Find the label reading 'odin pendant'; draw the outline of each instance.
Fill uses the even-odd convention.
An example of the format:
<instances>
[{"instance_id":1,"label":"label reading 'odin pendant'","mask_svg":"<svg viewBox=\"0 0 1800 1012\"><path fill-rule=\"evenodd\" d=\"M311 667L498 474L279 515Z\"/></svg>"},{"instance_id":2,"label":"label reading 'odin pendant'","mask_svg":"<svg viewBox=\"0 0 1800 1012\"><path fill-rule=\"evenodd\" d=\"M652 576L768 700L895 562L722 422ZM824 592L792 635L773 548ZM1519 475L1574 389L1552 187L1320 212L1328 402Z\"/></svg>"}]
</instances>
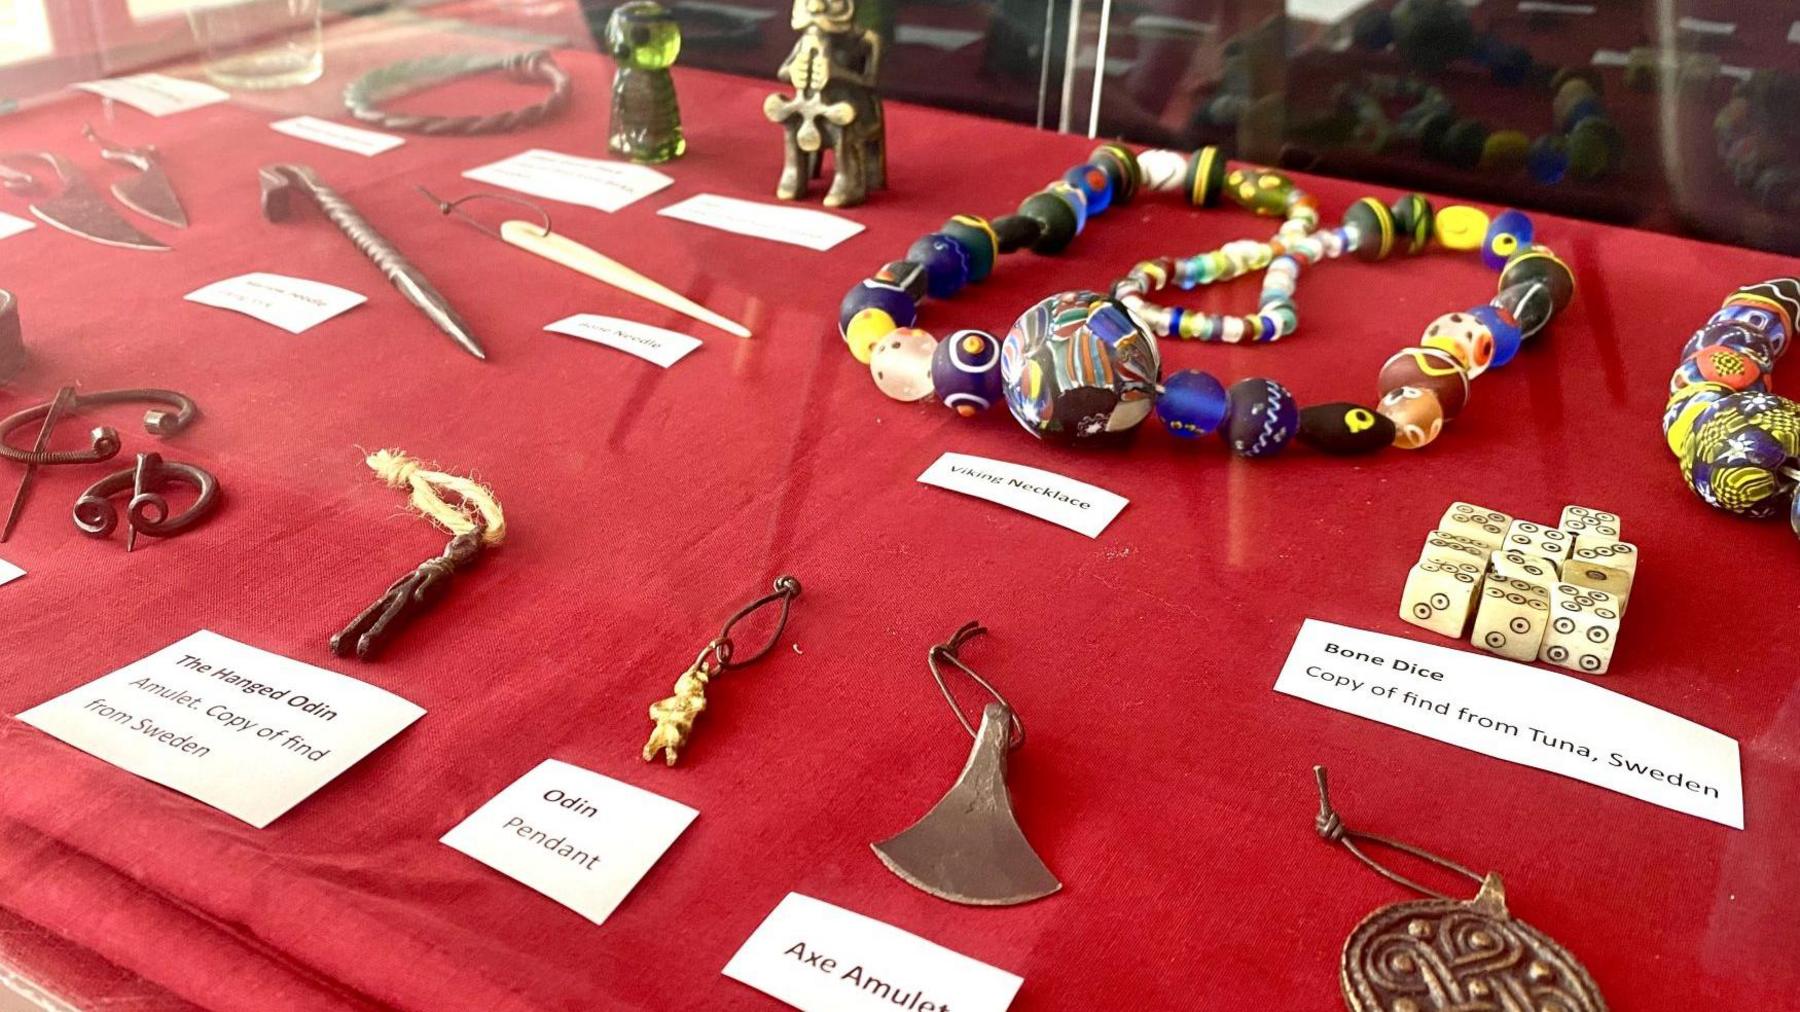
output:
<instances>
[{"instance_id":1,"label":"label reading 'odin pendant'","mask_svg":"<svg viewBox=\"0 0 1800 1012\"><path fill-rule=\"evenodd\" d=\"M1357 926L1345 943L1341 965L1341 986L1347 1007L1353 1012L1603 1012L1607 1007L1590 975L1572 954L1537 929L1508 915L1499 876L1490 873L1473 901L1434 899L1388 905L1374 912Z\"/></svg>"}]
</instances>

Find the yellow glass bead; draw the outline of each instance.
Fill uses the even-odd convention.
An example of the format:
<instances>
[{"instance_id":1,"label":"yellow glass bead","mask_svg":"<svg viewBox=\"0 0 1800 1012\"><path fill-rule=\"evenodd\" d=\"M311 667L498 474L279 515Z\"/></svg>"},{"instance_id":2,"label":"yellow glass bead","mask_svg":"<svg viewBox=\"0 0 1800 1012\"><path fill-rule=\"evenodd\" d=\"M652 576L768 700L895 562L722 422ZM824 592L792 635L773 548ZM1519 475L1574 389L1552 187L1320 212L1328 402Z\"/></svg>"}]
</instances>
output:
<instances>
[{"instance_id":1,"label":"yellow glass bead","mask_svg":"<svg viewBox=\"0 0 1800 1012\"><path fill-rule=\"evenodd\" d=\"M851 352L858 362L865 364L869 362L873 348L880 341L897 328L897 323L891 315L881 309L872 307L863 309L854 314L845 330L845 340Z\"/></svg>"},{"instance_id":2,"label":"yellow glass bead","mask_svg":"<svg viewBox=\"0 0 1800 1012\"><path fill-rule=\"evenodd\" d=\"M1472 251L1480 248L1489 227L1490 221L1486 213L1477 208L1465 205L1453 205L1441 208L1435 216L1435 231L1438 239L1447 248L1459 251Z\"/></svg>"}]
</instances>

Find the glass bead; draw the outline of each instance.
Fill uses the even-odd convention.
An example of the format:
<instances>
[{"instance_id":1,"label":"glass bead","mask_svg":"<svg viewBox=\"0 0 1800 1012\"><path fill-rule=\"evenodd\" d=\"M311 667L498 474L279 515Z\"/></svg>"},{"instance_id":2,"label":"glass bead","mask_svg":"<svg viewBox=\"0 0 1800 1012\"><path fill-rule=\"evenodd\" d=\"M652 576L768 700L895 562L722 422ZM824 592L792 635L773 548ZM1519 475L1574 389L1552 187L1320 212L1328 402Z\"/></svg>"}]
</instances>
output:
<instances>
[{"instance_id":1,"label":"glass bead","mask_svg":"<svg viewBox=\"0 0 1800 1012\"><path fill-rule=\"evenodd\" d=\"M969 281L969 255L963 245L950 236L942 233L931 233L915 241L907 250L907 259L922 265L926 273L928 294L933 298L946 299L955 295Z\"/></svg>"},{"instance_id":2,"label":"glass bead","mask_svg":"<svg viewBox=\"0 0 1800 1012\"><path fill-rule=\"evenodd\" d=\"M872 307L857 311L844 331L844 339L854 357L863 364L868 364L875 344L900 327L893 317L881 309Z\"/></svg>"},{"instance_id":3,"label":"glass bead","mask_svg":"<svg viewBox=\"0 0 1800 1012\"><path fill-rule=\"evenodd\" d=\"M1170 375L1156 395L1156 413L1169 431L1179 437L1192 439L1215 432L1227 416L1228 400L1225 388L1214 376L1198 370L1184 370Z\"/></svg>"},{"instance_id":4,"label":"glass bead","mask_svg":"<svg viewBox=\"0 0 1800 1012\"><path fill-rule=\"evenodd\" d=\"M1249 378L1232 385L1227 392L1228 412L1226 423L1220 431L1233 452L1243 457L1254 458L1272 455L1285 448L1297 431L1299 412L1292 394L1277 382L1262 378Z\"/></svg>"},{"instance_id":5,"label":"glass bead","mask_svg":"<svg viewBox=\"0 0 1800 1012\"><path fill-rule=\"evenodd\" d=\"M904 327L894 330L874 345L869 361L871 374L878 388L890 398L906 402L921 400L933 393L932 364L937 341L931 334L919 328Z\"/></svg>"},{"instance_id":6,"label":"glass bead","mask_svg":"<svg viewBox=\"0 0 1800 1012\"><path fill-rule=\"evenodd\" d=\"M840 306L840 335L847 335L847 330L852 318L861 310L869 308L879 309L893 319L898 326L911 326L916 320L917 308L914 300L894 283L872 279L861 281L847 293Z\"/></svg>"},{"instance_id":7,"label":"glass bead","mask_svg":"<svg viewBox=\"0 0 1800 1012\"><path fill-rule=\"evenodd\" d=\"M1080 191L1084 195L1086 212L1089 216L1101 214L1109 207L1112 201L1113 186L1108 174L1101 166L1090 163L1072 168L1065 173L1063 180Z\"/></svg>"},{"instance_id":8,"label":"glass bead","mask_svg":"<svg viewBox=\"0 0 1800 1012\"><path fill-rule=\"evenodd\" d=\"M1394 447L1405 449L1417 449L1428 445L1440 434L1444 420L1444 413L1435 395L1429 391L1411 387L1401 387L1385 393L1377 407L1377 412L1391 421L1395 427Z\"/></svg>"},{"instance_id":9,"label":"glass bead","mask_svg":"<svg viewBox=\"0 0 1800 1012\"><path fill-rule=\"evenodd\" d=\"M1068 441L1092 440L1124 433L1139 424L1151 411L1160 374L1160 355L1154 336L1107 299L1092 291L1069 291L1045 298L1021 314L1002 343L1001 378L1009 409L1020 425L1041 438Z\"/></svg>"},{"instance_id":10,"label":"glass bead","mask_svg":"<svg viewBox=\"0 0 1800 1012\"><path fill-rule=\"evenodd\" d=\"M1498 271L1505 267L1507 260L1516 252L1531 245L1534 238L1534 226L1531 219L1522 212L1514 209L1506 209L1496 216L1487 227L1481 245L1482 262L1491 269Z\"/></svg>"},{"instance_id":11,"label":"glass bead","mask_svg":"<svg viewBox=\"0 0 1800 1012\"><path fill-rule=\"evenodd\" d=\"M933 352L931 370L933 390L939 401L963 417L970 417L991 407L1001 394L1000 364L1001 342L993 336L983 331L969 329L955 332L938 344Z\"/></svg>"}]
</instances>

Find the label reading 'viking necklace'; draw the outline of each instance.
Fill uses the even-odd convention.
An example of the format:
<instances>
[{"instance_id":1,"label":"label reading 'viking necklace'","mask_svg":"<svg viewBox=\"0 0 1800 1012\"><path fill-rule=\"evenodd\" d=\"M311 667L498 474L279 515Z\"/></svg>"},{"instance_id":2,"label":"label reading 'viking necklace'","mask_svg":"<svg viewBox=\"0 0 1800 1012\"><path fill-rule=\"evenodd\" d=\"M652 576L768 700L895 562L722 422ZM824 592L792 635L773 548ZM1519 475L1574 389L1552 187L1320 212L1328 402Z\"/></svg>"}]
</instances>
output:
<instances>
[{"instance_id":1,"label":"label reading 'viking necklace'","mask_svg":"<svg viewBox=\"0 0 1800 1012\"><path fill-rule=\"evenodd\" d=\"M261 829L338 776L426 712L407 700L369 684L202 630L135 662L19 714L18 719L126 771L181 792Z\"/></svg>"},{"instance_id":2,"label":"label reading 'viking necklace'","mask_svg":"<svg viewBox=\"0 0 1800 1012\"><path fill-rule=\"evenodd\" d=\"M1107 490L1056 473L1014 463L958 453L945 453L918 477L917 481L994 502L1095 539L1130 501Z\"/></svg>"},{"instance_id":3,"label":"label reading 'viking necklace'","mask_svg":"<svg viewBox=\"0 0 1800 1012\"><path fill-rule=\"evenodd\" d=\"M1738 742L1726 735L1579 678L1499 658L1307 619L1273 688L1280 692L1488 755L1560 774L1664 807L1740 829L1744 826Z\"/></svg>"},{"instance_id":4,"label":"label reading 'viking necklace'","mask_svg":"<svg viewBox=\"0 0 1800 1012\"><path fill-rule=\"evenodd\" d=\"M694 809L642 789L565 762L548 758L493 797L442 837L441 842L510 877L598 924L603 923L699 813Z\"/></svg>"},{"instance_id":5,"label":"label reading 'viking necklace'","mask_svg":"<svg viewBox=\"0 0 1800 1012\"><path fill-rule=\"evenodd\" d=\"M805 1012L1002 1012L1009 1007L1024 979L877 920L797 893L789 893L744 943L721 972Z\"/></svg>"}]
</instances>

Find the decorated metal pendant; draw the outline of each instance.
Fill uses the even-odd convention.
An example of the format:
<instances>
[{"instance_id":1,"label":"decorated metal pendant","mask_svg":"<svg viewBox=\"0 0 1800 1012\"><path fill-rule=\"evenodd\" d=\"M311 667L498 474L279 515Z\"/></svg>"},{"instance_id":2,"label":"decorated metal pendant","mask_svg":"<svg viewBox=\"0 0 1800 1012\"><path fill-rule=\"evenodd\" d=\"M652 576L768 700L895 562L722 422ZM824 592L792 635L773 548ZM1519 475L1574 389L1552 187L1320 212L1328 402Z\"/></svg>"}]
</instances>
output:
<instances>
[{"instance_id":1,"label":"decorated metal pendant","mask_svg":"<svg viewBox=\"0 0 1800 1012\"><path fill-rule=\"evenodd\" d=\"M1314 827L1326 841L1339 843L1381 875L1433 898L1383 906L1359 923L1345 942L1340 961L1340 986L1349 1012L1606 1012L1607 1006L1595 982L1575 956L1543 932L1508 914L1501 877L1491 872L1483 877L1460 865L1399 841L1347 829L1329 803L1324 768L1315 767L1322 805ZM1375 863L1358 845L1358 840L1387 846L1464 875L1481 884L1473 900L1454 900Z\"/></svg>"}]
</instances>

